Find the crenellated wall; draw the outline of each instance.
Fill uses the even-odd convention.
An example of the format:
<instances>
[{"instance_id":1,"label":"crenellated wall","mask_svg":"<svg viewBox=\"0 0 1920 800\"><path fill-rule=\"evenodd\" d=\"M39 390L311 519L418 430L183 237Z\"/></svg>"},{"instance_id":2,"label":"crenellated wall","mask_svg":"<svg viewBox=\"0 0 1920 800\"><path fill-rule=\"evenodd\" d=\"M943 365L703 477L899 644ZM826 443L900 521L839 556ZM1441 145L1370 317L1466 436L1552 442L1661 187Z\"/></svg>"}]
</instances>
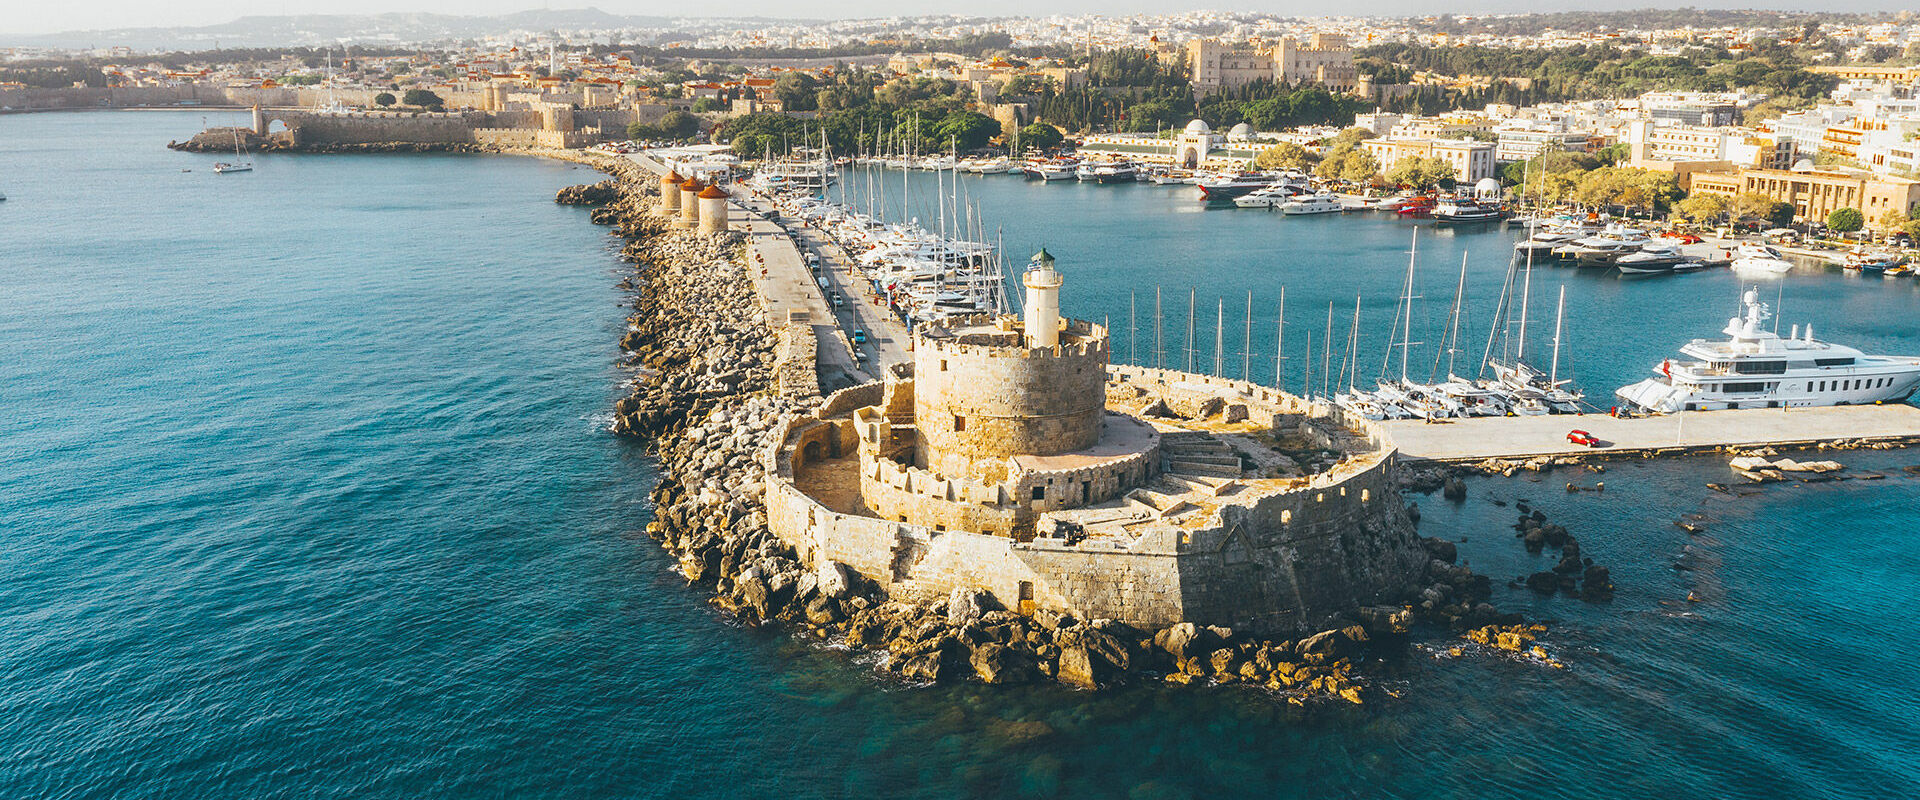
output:
<instances>
[{"instance_id":1,"label":"crenellated wall","mask_svg":"<svg viewBox=\"0 0 1920 800\"><path fill-rule=\"evenodd\" d=\"M1111 618L1150 628L1185 621L1278 633L1308 629L1357 606L1399 601L1417 587L1427 560L1397 490L1395 452L1386 436L1365 420L1353 420L1351 434L1375 448L1350 458L1333 471L1294 481L1255 481L1225 499L1203 519L1152 520L1128 527L1126 537L1100 536L1074 542L1049 537L1023 542L1004 536L833 512L794 487L794 470L806 468L806 444L845 435L850 423L802 416L784 421L777 448L768 454L772 475L767 491L769 526L811 563L826 558L845 563L905 598L933 599L957 587L985 588L1011 609L1050 608L1088 618ZM1276 414L1308 415L1321 425L1346 425L1337 411L1253 384L1164 371L1115 368L1116 378L1159 386L1187 385L1236 392ZM822 415L835 416L882 402L883 386L868 384L829 396Z\"/></svg>"},{"instance_id":2,"label":"crenellated wall","mask_svg":"<svg viewBox=\"0 0 1920 800\"><path fill-rule=\"evenodd\" d=\"M973 461L1019 455L1049 455L1089 448L1099 441L1105 406L1104 381L1109 352L1105 329L1077 321L1058 347L1025 348L1018 333L968 334L952 337L915 336L914 362L914 415L919 431L915 458L919 464L946 474L968 474ZM991 323L984 314L957 319L954 325Z\"/></svg>"}]
</instances>

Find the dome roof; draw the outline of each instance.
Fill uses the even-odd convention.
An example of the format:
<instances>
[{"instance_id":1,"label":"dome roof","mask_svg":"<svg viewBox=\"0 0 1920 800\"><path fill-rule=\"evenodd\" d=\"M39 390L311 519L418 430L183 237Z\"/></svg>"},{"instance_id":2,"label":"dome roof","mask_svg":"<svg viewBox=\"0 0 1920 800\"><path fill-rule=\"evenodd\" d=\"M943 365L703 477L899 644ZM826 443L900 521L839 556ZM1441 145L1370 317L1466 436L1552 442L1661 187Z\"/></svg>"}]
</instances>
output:
<instances>
[{"instance_id":1,"label":"dome roof","mask_svg":"<svg viewBox=\"0 0 1920 800\"><path fill-rule=\"evenodd\" d=\"M1245 122L1241 122L1232 127L1228 134L1229 138L1236 139L1245 139L1250 138L1254 135L1254 130L1252 126Z\"/></svg>"},{"instance_id":2,"label":"dome roof","mask_svg":"<svg viewBox=\"0 0 1920 800\"><path fill-rule=\"evenodd\" d=\"M1497 195L1501 193L1502 189L1500 182L1496 178L1490 177L1484 177L1475 184L1475 192L1483 196L1490 195Z\"/></svg>"},{"instance_id":3,"label":"dome roof","mask_svg":"<svg viewBox=\"0 0 1920 800\"><path fill-rule=\"evenodd\" d=\"M706 186L697 178L692 178L683 183L680 188L684 191L698 192Z\"/></svg>"},{"instance_id":4,"label":"dome roof","mask_svg":"<svg viewBox=\"0 0 1920 800\"><path fill-rule=\"evenodd\" d=\"M1205 135L1211 133L1211 128L1207 123L1200 119L1195 118L1184 127L1184 133L1191 135Z\"/></svg>"},{"instance_id":5,"label":"dome roof","mask_svg":"<svg viewBox=\"0 0 1920 800\"><path fill-rule=\"evenodd\" d=\"M683 182L686 179L678 173L677 170L669 170L671 171L662 178L663 183L669 183L678 184Z\"/></svg>"},{"instance_id":6,"label":"dome roof","mask_svg":"<svg viewBox=\"0 0 1920 800\"><path fill-rule=\"evenodd\" d=\"M706 199L727 198L730 194L716 185L710 185L698 193L697 197Z\"/></svg>"}]
</instances>

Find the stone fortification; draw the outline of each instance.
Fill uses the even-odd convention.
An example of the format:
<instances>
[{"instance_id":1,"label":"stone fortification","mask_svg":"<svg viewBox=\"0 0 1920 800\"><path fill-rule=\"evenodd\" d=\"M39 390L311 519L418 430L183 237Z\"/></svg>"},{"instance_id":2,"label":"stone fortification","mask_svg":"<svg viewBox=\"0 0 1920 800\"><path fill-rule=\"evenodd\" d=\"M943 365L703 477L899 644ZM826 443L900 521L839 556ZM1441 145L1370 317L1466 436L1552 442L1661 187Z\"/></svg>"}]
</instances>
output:
<instances>
[{"instance_id":1,"label":"stone fortification","mask_svg":"<svg viewBox=\"0 0 1920 800\"><path fill-rule=\"evenodd\" d=\"M1198 430L1229 438L1268 429L1320 455L1295 452L1298 469L1264 463L1237 485L1218 480L1184 507L1136 491L1115 508L1081 506L1045 511L1030 540L882 520L849 496L810 495L798 486L854 463L864 445L856 418L912 414L912 381L903 374L820 398L813 387L791 387L770 364L779 356L747 276L737 237L676 229L654 212L659 179L623 159L579 156L621 177L617 198L591 214L628 242L622 254L636 266L620 285L634 293L622 363L633 370L632 393L617 405L614 431L646 437L660 462L648 529L688 580L712 591L717 606L750 625L777 622L816 638L881 651L881 669L914 680L975 679L994 684L1049 679L1091 689L1135 679L1244 683L1300 695L1362 699L1352 671L1362 657L1399 647L1415 612L1403 607L1351 607L1317 634L1274 640L1144 613L1147 608L1241 620L1223 604L1252 584L1268 598L1299 591L1290 607L1317 610L1368 594L1368 578L1334 571L1389 573L1403 556L1394 538L1405 511L1365 474L1391 469L1391 454L1355 443L1391 444L1330 425L1338 420L1277 392L1207 378L1116 369L1108 386L1118 417L1155 419L1165 466L1223 461L1189 439ZM1424 565L1425 611L1458 625L1488 617L1485 580L1437 560ZM1041 462L1022 473L1036 481L1077 477L1091 465L1054 469ZM605 186L563 191L562 201L592 203L607 198ZM1289 566L1299 573L1286 581L1257 575L1247 562ZM1277 517L1283 530L1254 537L1244 528ZM1143 415L1157 401L1185 418ZM1367 556L1368 539L1392 557ZM1249 624L1262 627L1277 617L1254 614ZM1138 464L1149 455L1121 456L1113 462ZM1223 507L1245 500L1251 508L1239 513ZM1429 540L1435 558L1452 558Z\"/></svg>"},{"instance_id":2,"label":"stone fortification","mask_svg":"<svg viewBox=\"0 0 1920 800\"><path fill-rule=\"evenodd\" d=\"M1222 379L1134 368L1113 368L1113 383L1136 401L1192 405L1189 395L1234 397L1248 434L1281 432L1311 449L1343 448L1338 464L1323 472L1286 478L1252 476L1210 485L1182 478L1196 487L1182 499L1144 491L1141 501L1114 502L1118 490L1144 486L1164 460L1158 446L1077 469L1029 471L1002 485L958 479L880 458L859 460L859 490L865 504L830 506L815 498L829 464L863 443L860 402L878 407L885 390L878 383L837 392L817 414L791 420L778 432L782 446L769 454L768 525L807 560L845 563L900 597L934 599L959 588L981 588L1009 608L1040 609L1155 628L1187 621L1270 632L1306 630L1346 610L1398 598L1422 579L1428 559L1398 493L1391 441L1373 425L1267 388ZM1067 491L1099 480L1090 503L1063 502L1059 509L1024 505L1033 488ZM1039 520L1037 535L1018 536L1024 511ZM918 397L924 379L916 376L913 394Z\"/></svg>"},{"instance_id":3,"label":"stone fortification","mask_svg":"<svg viewBox=\"0 0 1920 800\"><path fill-rule=\"evenodd\" d=\"M997 321L983 314L955 318L947 324L952 335L918 335L914 355L913 418L917 427L915 463L953 476L974 473L974 463L983 459L1004 459L1019 455L1051 455L1093 447L1100 439L1105 412L1101 387L1109 355L1107 333L1101 326L1079 322L1070 327L1060 344L1052 347L1026 347L1019 321L1008 318Z\"/></svg>"}]
</instances>

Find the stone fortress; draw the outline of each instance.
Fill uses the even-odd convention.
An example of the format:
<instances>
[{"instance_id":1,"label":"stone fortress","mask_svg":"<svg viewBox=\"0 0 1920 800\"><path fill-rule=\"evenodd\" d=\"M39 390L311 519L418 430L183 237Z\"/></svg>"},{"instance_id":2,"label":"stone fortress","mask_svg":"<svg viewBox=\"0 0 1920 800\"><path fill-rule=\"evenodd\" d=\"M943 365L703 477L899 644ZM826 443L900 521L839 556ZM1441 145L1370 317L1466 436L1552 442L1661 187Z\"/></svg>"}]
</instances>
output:
<instances>
[{"instance_id":1,"label":"stone fortress","mask_svg":"<svg viewBox=\"0 0 1920 800\"><path fill-rule=\"evenodd\" d=\"M857 570L896 596L928 601L959 589L981 589L1018 614L1042 609L1154 628L1185 622L1275 633L1305 630L1355 608L1400 600L1420 585L1428 559L1396 488L1396 450L1374 425L1270 388L1215 377L1111 364L1107 329L1059 315L1060 274L1044 249L1023 276L1026 292L1023 316L964 315L914 331L912 363L893 366L883 380L836 392L811 415L786 418L771 449L766 497L769 527L813 566L831 560Z\"/></svg>"}]
</instances>

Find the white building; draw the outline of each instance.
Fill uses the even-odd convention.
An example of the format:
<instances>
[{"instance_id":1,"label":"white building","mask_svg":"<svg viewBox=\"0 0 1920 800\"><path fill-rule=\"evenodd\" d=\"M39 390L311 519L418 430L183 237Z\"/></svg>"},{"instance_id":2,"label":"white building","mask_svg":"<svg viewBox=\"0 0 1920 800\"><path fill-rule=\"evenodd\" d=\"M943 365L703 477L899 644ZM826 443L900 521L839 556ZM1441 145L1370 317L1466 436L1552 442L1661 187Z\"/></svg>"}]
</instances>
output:
<instances>
[{"instance_id":1,"label":"white building","mask_svg":"<svg viewBox=\"0 0 1920 800\"><path fill-rule=\"evenodd\" d=\"M1427 139L1388 139L1364 140L1361 145L1376 161L1382 174L1389 172L1395 164L1404 159L1416 157L1433 157L1442 159L1454 167L1456 181L1465 184L1473 184L1484 178L1495 176L1495 143L1469 140Z\"/></svg>"}]
</instances>

